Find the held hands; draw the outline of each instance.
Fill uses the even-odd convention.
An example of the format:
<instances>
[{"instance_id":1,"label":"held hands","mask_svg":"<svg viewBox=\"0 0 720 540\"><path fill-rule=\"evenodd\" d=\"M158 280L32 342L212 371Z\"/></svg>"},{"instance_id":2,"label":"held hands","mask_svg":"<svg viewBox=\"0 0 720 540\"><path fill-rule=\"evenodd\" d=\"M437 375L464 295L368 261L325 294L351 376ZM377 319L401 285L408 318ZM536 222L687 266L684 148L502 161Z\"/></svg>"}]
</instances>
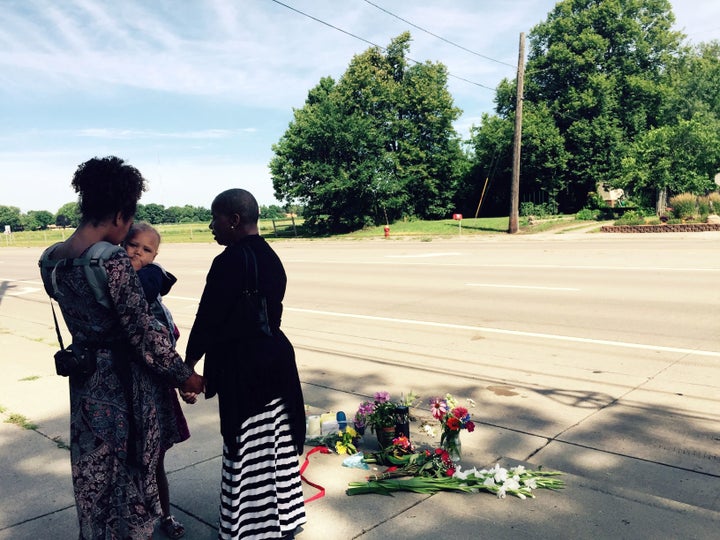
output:
<instances>
[{"instance_id":1,"label":"held hands","mask_svg":"<svg viewBox=\"0 0 720 540\"><path fill-rule=\"evenodd\" d=\"M205 381L203 377L196 373L193 373L180 387L180 395L183 400L184 401L189 404L194 404L197 400L197 394L204 392L205 385Z\"/></svg>"}]
</instances>

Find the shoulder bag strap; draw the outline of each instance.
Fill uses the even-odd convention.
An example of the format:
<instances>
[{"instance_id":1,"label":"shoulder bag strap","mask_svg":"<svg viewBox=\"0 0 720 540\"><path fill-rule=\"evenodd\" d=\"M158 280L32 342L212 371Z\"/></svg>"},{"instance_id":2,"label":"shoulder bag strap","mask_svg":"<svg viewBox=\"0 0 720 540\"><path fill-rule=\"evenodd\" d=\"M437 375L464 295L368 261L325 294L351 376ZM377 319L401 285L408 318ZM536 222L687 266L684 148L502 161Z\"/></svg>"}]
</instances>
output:
<instances>
[{"instance_id":1,"label":"shoulder bag strap","mask_svg":"<svg viewBox=\"0 0 720 540\"><path fill-rule=\"evenodd\" d=\"M252 270L253 284L253 289L259 292L258 273L256 256L251 248L246 248L250 255L250 259L252 263L252 269L249 264L247 266L249 274Z\"/></svg>"},{"instance_id":2,"label":"shoulder bag strap","mask_svg":"<svg viewBox=\"0 0 720 540\"><path fill-rule=\"evenodd\" d=\"M59 326L56 314L52 300L50 302L53 315L54 322L57 336L59 344L61 349L65 349L65 348L59 327Z\"/></svg>"}]
</instances>

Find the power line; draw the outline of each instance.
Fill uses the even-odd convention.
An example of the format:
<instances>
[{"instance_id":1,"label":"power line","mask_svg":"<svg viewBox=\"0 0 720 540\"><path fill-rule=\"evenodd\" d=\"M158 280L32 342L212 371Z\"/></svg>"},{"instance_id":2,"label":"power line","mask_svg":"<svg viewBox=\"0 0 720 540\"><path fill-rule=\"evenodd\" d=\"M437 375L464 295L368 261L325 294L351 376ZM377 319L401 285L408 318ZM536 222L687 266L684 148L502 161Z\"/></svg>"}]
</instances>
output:
<instances>
[{"instance_id":1,"label":"power line","mask_svg":"<svg viewBox=\"0 0 720 540\"><path fill-rule=\"evenodd\" d=\"M411 22L403 18L368 0L363 0L367 3L395 18L404 22L417 29L460 49L472 54L490 61L514 68L517 67L516 66L500 60L495 59L472 50L451 41Z\"/></svg>"},{"instance_id":2,"label":"power line","mask_svg":"<svg viewBox=\"0 0 720 540\"><path fill-rule=\"evenodd\" d=\"M380 49L387 52L386 48L366 39L318 18L295 8L278 0L270 0L275 3L326 26ZM479 87L493 91L496 89L480 83L454 75L448 71L448 76ZM417 64L423 63L407 57L408 60Z\"/></svg>"}]
</instances>

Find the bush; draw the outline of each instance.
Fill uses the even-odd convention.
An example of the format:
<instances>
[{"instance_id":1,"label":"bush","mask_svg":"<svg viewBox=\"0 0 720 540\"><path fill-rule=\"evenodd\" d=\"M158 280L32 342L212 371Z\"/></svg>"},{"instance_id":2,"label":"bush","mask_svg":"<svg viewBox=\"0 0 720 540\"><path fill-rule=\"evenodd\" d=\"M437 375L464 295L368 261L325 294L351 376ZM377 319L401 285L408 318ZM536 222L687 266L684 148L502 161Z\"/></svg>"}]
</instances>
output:
<instances>
[{"instance_id":1,"label":"bush","mask_svg":"<svg viewBox=\"0 0 720 540\"><path fill-rule=\"evenodd\" d=\"M593 209L600 209L606 206L605 202L599 194L596 191L588 193L586 208Z\"/></svg>"},{"instance_id":2,"label":"bush","mask_svg":"<svg viewBox=\"0 0 720 540\"><path fill-rule=\"evenodd\" d=\"M622 215L619 219L614 222L614 225L640 225L645 224L645 218L641 210L629 210Z\"/></svg>"},{"instance_id":3,"label":"bush","mask_svg":"<svg viewBox=\"0 0 720 540\"><path fill-rule=\"evenodd\" d=\"M520 204L519 211L520 216L534 216L538 218L544 218L550 216L554 214L553 210L553 206L549 203L535 204L531 202L524 202Z\"/></svg>"},{"instance_id":4,"label":"bush","mask_svg":"<svg viewBox=\"0 0 720 540\"><path fill-rule=\"evenodd\" d=\"M720 214L720 192L712 192L707 195L710 207L710 214Z\"/></svg>"},{"instance_id":5,"label":"bush","mask_svg":"<svg viewBox=\"0 0 720 540\"><path fill-rule=\"evenodd\" d=\"M678 219L682 219L684 220L696 218L698 212L697 205L697 197L691 193L682 193L670 198L669 202L673 212L673 216Z\"/></svg>"},{"instance_id":6,"label":"bush","mask_svg":"<svg viewBox=\"0 0 720 540\"><path fill-rule=\"evenodd\" d=\"M707 215L711 213L711 203L709 197L705 196L697 197L697 207L698 213L702 218L702 216L707 217Z\"/></svg>"},{"instance_id":7,"label":"bush","mask_svg":"<svg viewBox=\"0 0 720 540\"><path fill-rule=\"evenodd\" d=\"M598 219L599 212L597 210L593 210L589 208L584 208L577 212L576 216L576 220L582 220L593 221Z\"/></svg>"}]
</instances>

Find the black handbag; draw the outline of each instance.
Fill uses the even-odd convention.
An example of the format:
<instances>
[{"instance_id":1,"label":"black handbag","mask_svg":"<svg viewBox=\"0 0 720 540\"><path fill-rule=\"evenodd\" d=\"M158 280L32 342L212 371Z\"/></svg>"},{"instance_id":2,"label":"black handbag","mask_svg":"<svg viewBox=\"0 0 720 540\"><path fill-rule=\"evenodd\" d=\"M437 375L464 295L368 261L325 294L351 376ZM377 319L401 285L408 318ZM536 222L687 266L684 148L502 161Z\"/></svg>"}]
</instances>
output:
<instances>
[{"instance_id":1,"label":"black handbag","mask_svg":"<svg viewBox=\"0 0 720 540\"><path fill-rule=\"evenodd\" d=\"M95 352L74 344L65 347L62 339L54 307L51 300L51 307L57 336L61 349L55 353L54 357L56 370L57 375L69 377L88 377L96 371L97 363Z\"/></svg>"},{"instance_id":2,"label":"black handbag","mask_svg":"<svg viewBox=\"0 0 720 540\"><path fill-rule=\"evenodd\" d=\"M267 302L265 296L260 293L258 285L258 274L256 257L252 249L244 246L242 247L245 263L245 280L240 295L238 306L241 324L247 325L245 329L249 335L264 335L272 338L267 311Z\"/></svg>"}]
</instances>

